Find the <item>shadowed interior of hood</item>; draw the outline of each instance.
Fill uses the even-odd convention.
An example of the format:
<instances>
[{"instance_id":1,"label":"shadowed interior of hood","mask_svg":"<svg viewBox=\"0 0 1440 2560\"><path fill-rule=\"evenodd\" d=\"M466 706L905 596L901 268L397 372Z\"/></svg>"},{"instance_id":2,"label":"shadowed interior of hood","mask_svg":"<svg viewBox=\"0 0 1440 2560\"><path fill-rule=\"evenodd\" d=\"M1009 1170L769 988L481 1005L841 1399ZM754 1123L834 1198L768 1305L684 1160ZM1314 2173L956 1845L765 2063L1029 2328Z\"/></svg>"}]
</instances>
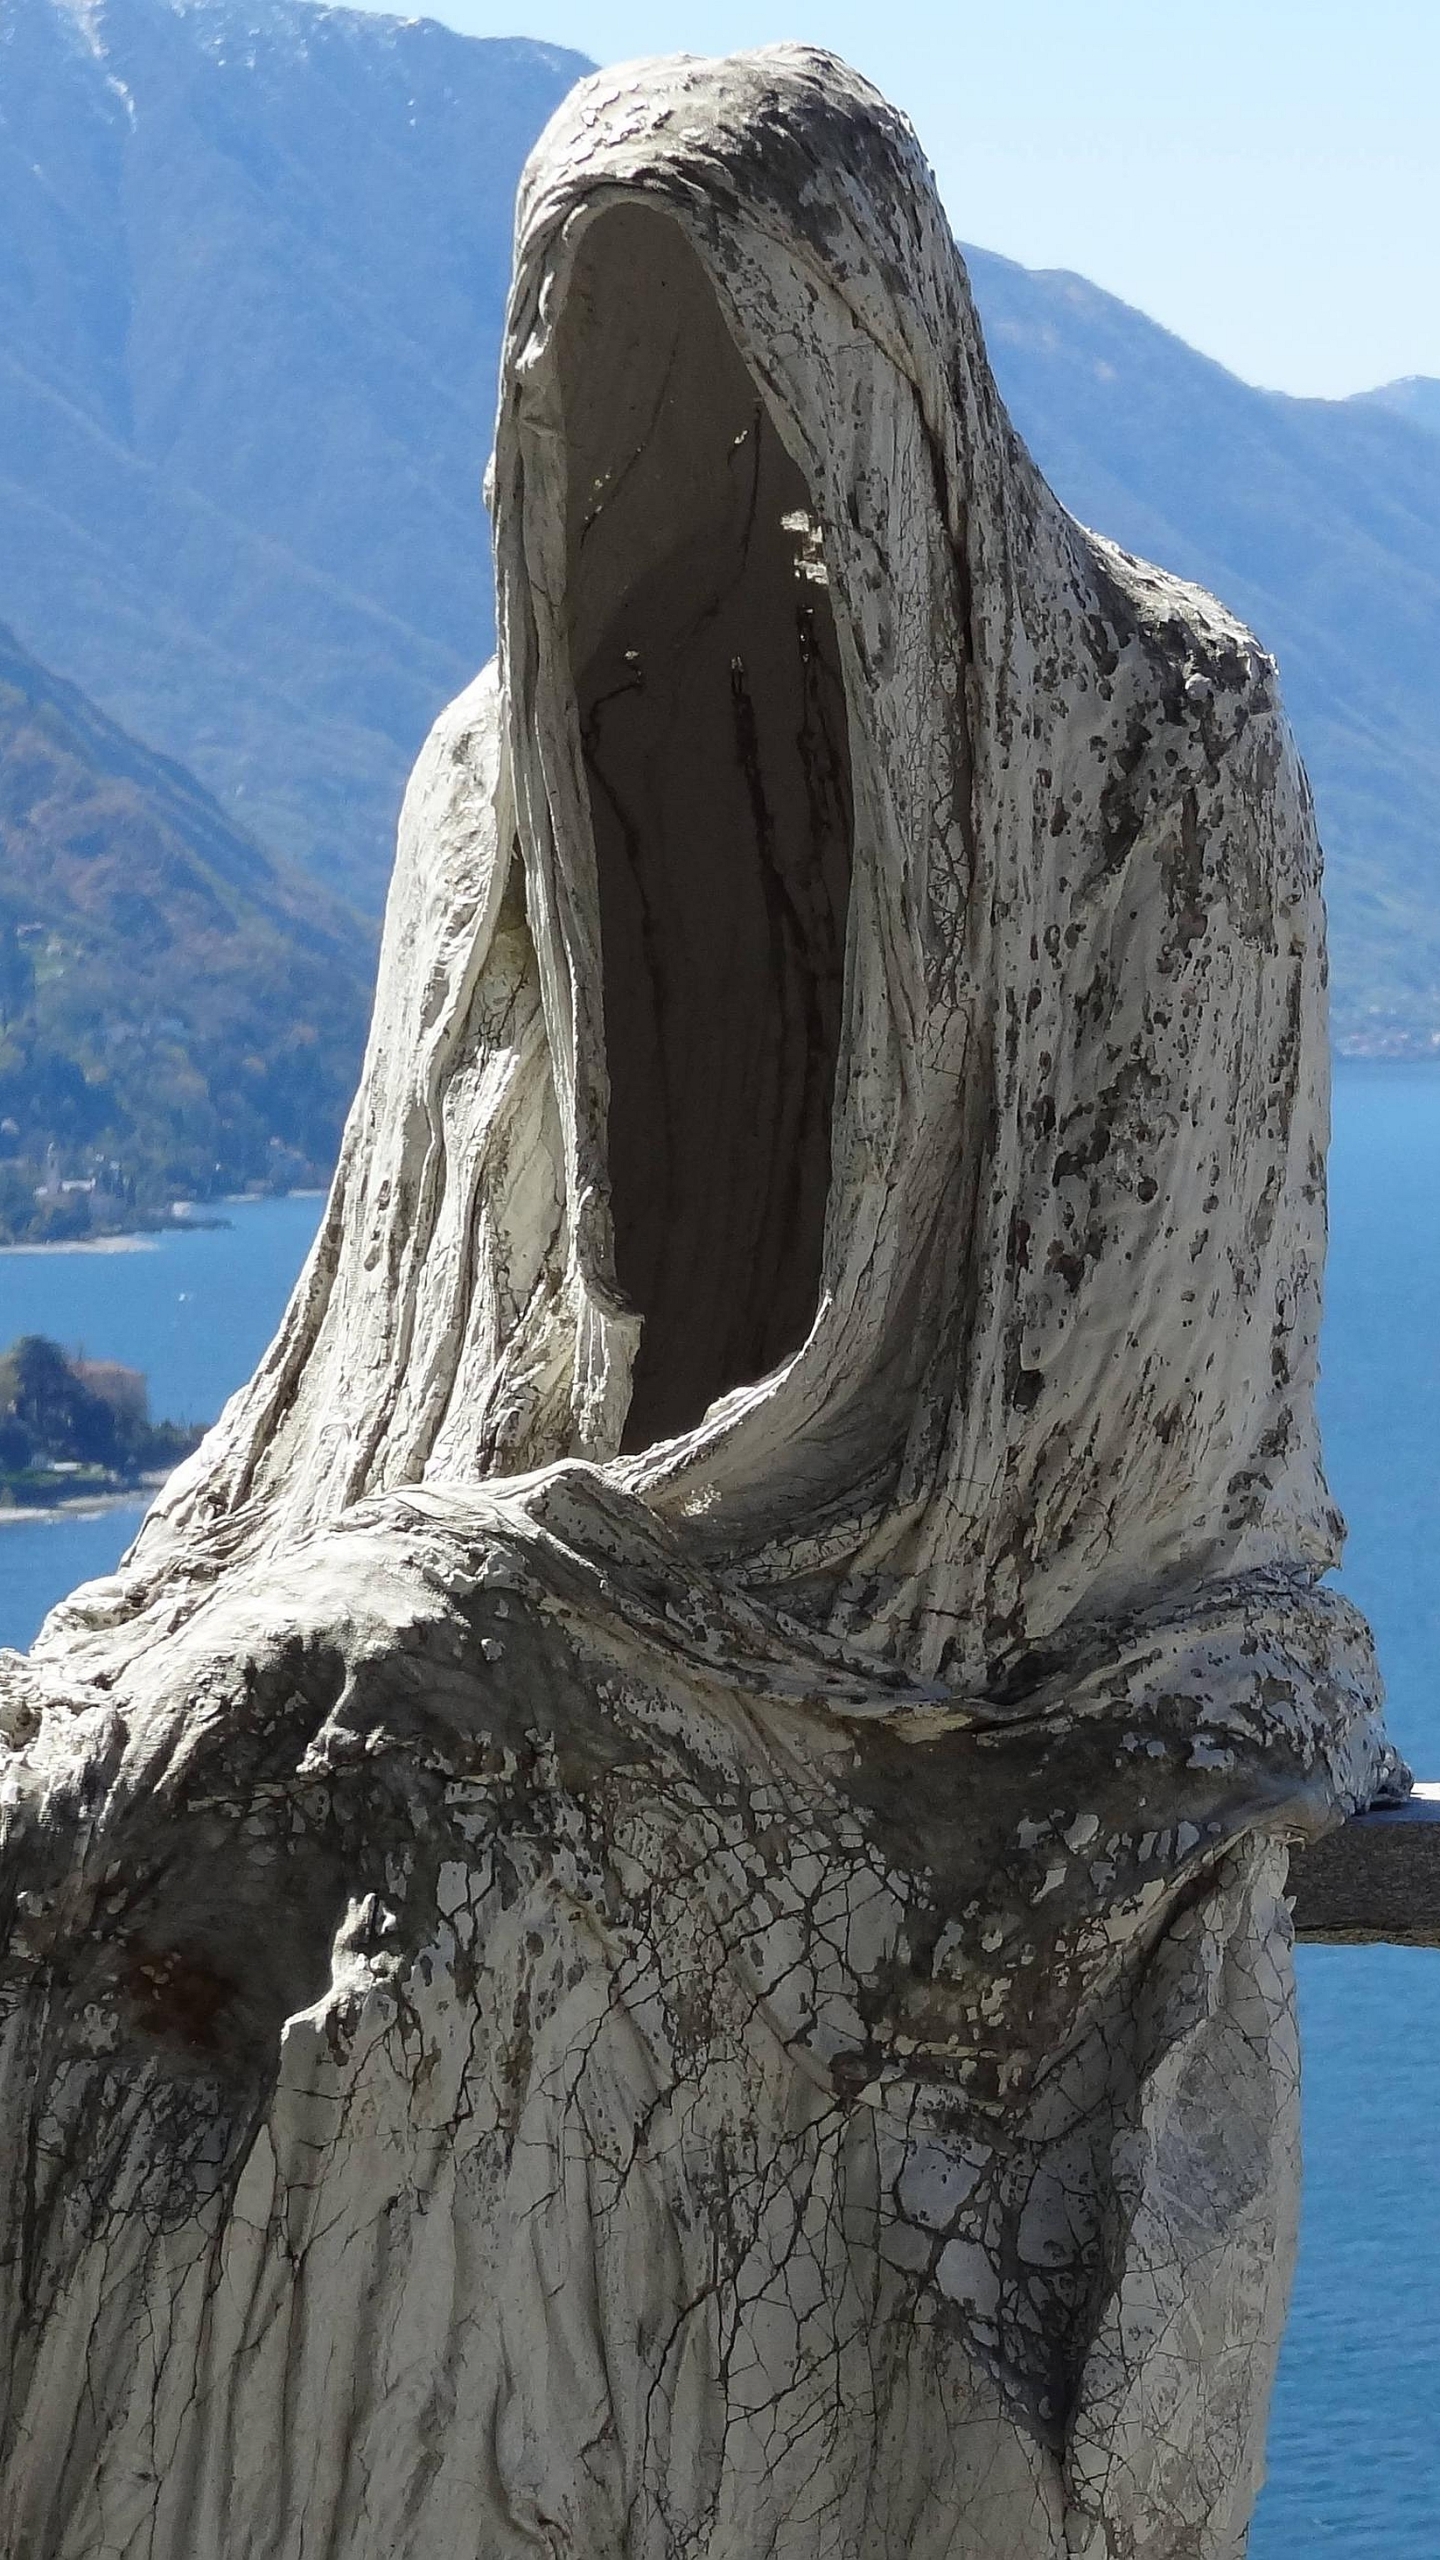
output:
<instances>
[{"instance_id":1,"label":"shadowed interior of hood","mask_svg":"<svg viewBox=\"0 0 1440 2560\"><path fill-rule=\"evenodd\" d=\"M599 877L609 1109L608 1154L617 1284L644 1321L624 1446L635 1450L695 1425L716 1396L771 1371L803 1343L816 1313L830 1169L830 1124L839 1046L852 835L849 745L841 664L811 498L728 331L705 272L675 221L661 210L620 204L597 217L582 241L558 331L568 464L568 629Z\"/></svg>"}]
</instances>

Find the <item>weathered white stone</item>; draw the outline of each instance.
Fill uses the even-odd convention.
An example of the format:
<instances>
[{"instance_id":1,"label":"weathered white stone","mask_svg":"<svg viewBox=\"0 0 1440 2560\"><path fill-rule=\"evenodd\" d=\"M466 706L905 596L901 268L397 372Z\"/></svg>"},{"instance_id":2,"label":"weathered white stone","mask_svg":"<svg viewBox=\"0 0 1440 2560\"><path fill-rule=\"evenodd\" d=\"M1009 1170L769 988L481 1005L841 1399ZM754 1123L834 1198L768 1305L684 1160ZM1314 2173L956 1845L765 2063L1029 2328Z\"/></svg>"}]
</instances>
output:
<instances>
[{"instance_id":1,"label":"weathered white stone","mask_svg":"<svg viewBox=\"0 0 1440 2560\"><path fill-rule=\"evenodd\" d=\"M605 73L573 94L524 184L494 475L502 657L437 725L408 794L367 1065L323 1231L273 1350L149 1519L121 1574L71 1600L3 1679L6 1957L0 2095L0 2496L9 2560L766 2560L1238 2560L1294 2236L1296 2070L1283 1847L1391 1782L1365 1628L1318 1580L1338 1548L1312 1415L1325 1137L1318 849L1267 659L1218 607L1076 528L1017 448L995 397L963 275L909 128L830 58L794 49Z\"/></svg>"}]
</instances>

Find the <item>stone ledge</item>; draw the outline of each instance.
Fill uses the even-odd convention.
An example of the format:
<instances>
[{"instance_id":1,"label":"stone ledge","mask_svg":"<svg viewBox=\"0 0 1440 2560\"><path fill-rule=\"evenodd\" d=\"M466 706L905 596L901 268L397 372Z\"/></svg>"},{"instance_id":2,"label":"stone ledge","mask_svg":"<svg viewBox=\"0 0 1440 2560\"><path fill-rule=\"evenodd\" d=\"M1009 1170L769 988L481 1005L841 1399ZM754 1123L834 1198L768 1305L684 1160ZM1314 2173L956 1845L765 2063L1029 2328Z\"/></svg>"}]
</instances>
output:
<instances>
[{"instance_id":1,"label":"stone ledge","mask_svg":"<svg viewBox=\"0 0 1440 2560\"><path fill-rule=\"evenodd\" d=\"M1314 1847L1292 1855L1290 1881L1297 1939L1305 1943L1352 1944L1386 1943L1440 1948L1440 1783L1418 1785L1406 1806L1355 1817Z\"/></svg>"}]
</instances>

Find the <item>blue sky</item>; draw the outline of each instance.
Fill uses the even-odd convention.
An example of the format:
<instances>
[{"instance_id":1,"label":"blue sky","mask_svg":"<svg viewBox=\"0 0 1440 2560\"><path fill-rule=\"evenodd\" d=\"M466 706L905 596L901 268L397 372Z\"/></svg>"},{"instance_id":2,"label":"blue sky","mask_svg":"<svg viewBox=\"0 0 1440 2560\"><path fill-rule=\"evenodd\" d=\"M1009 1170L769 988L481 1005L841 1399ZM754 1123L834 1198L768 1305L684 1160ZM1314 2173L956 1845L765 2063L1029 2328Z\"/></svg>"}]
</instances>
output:
<instances>
[{"instance_id":1,"label":"blue sky","mask_svg":"<svg viewBox=\"0 0 1440 2560\"><path fill-rule=\"evenodd\" d=\"M1072 267L1142 308L1251 380L1302 393L1341 394L1409 373L1440 374L1440 0L988 0L594 0L449 0L428 12L471 34L526 34L574 47L603 62L671 50L716 52L798 36L843 52L913 116L960 235L1035 265Z\"/></svg>"}]
</instances>

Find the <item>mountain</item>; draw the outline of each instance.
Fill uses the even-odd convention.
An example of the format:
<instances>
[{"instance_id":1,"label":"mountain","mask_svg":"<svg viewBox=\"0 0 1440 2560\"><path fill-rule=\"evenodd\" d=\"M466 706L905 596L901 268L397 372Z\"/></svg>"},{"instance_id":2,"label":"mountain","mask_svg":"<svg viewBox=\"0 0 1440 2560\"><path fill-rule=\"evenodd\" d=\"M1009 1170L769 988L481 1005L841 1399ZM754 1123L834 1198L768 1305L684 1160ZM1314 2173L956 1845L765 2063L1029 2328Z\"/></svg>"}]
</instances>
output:
<instances>
[{"instance_id":1,"label":"mountain","mask_svg":"<svg viewBox=\"0 0 1440 2560\"><path fill-rule=\"evenodd\" d=\"M233 827L212 799L180 767L136 744L68 683L50 675L0 626L0 1236L71 1234L128 1224L162 1212L176 1194L207 1196L250 1182L314 1179L332 1160L363 1044L373 957L368 931L318 884L285 870Z\"/></svg>"},{"instance_id":2,"label":"mountain","mask_svg":"<svg viewBox=\"0 0 1440 2560\"><path fill-rule=\"evenodd\" d=\"M1368 392L1353 395L1354 402L1382 408L1440 435L1440 379L1424 376L1411 376L1395 380Z\"/></svg>"},{"instance_id":3,"label":"mountain","mask_svg":"<svg viewBox=\"0 0 1440 2560\"><path fill-rule=\"evenodd\" d=\"M287 0L0 0L0 613L115 718L191 766L239 826L374 911L384 892L400 785L427 724L490 647L489 567L478 484L490 437L515 178L529 145L584 61L543 43L466 39L440 26ZM1418 379L1349 401L1296 400L1250 387L1081 277L1027 270L979 248L967 253L995 367L1016 422L1062 499L1089 525L1216 590L1274 649L1314 786L1329 859L1337 1034L1345 1046L1427 1048L1440 1041L1440 387Z\"/></svg>"},{"instance_id":4,"label":"mountain","mask_svg":"<svg viewBox=\"0 0 1440 2560\"><path fill-rule=\"evenodd\" d=\"M402 783L430 720L490 650L489 556L479 483L489 444L517 174L536 133L584 63L541 43L467 40L434 23L264 0L0 0L0 614L127 728L185 762L247 830L373 909L382 901Z\"/></svg>"},{"instance_id":5,"label":"mountain","mask_svg":"<svg viewBox=\"0 0 1440 2560\"><path fill-rule=\"evenodd\" d=\"M1250 623L1280 662L1287 706L1307 761L1327 855L1335 1031L1342 1046L1428 1048L1440 1035L1440 449L1427 427L1379 399L1328 401L1293 398L1252 388L1122 303L1073 274L1033 272L986 251L966 251L996 373L1015 422L1061 499L1088 525L1214 591Z\"/></svg>"}]
</instances>

